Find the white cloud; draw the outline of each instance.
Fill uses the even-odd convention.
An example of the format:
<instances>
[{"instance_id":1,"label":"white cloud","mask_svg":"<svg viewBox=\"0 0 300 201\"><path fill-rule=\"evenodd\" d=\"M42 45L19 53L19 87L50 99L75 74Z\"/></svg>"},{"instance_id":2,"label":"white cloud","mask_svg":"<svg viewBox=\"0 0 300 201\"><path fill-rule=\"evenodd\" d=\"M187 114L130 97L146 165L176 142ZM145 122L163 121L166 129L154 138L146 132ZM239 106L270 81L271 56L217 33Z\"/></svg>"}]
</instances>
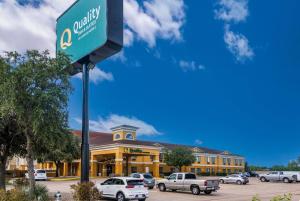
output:
<instances>
[{"instance_id":1,"label":"white cloud","mask_svg":"<svg viewBox=\"0 0 300 201\"><path fill-rule=\"evenodd\" d=\"M23 52L27 49L34 49L43 50L48 49L54 56L55 48L55 42L56 38L55 31L55 27L56 19L68 6L74 2L74 0L45 0L39 7L35 7L30 5L23 6L19 4L16 0L5 0L0 2L0 30L1 36L0 38L1 50L10 51L18 51Z\"/></svg>"},{"instance_id":2,"label":"white cloud","mask_svg":"<svg viewBox=\"0 0 300 201\"><path fill-rule=\"evenodd\" d=\"M102 81L113 81L114 79L113 75L111 73L107 73L103 71L97 67L96 67L91 70L90 71L89 76L90 74L90 81L94 83L95 84L97 84ZM82 79L82 73L79 73L74 76L75 78L79 78Z\"/></svg>"},{"instance_id":3,"label":"white cloud","mask_svg":"<svg viewBox=\"0 0 300 201\"><path fill-rule=\"evenodd\" d=\"M244 35L237 33L235 33L229 29L229 26L226 26L225 29L224 40L230 52L235 56L238 61L244 61L245 59L249 59L253 58L254 54L253 50L252 49L249 45L249 41L248 40Z\"/></svg>"},{"instance_id":4,"label":"white cloud","mask_svg":"<svg viewBox=\"0 0 300 201\"><path fill-rule=\"evenodd\" d=\"M196 139L195 142L196 145L202 145L203 143L204 142L198 139Z\"/></svg>"},{"instance_id":5,"label":"white cloud","mask_svg":"<svg viewBox=\"0 0 300 201\"><path fill-rule=\"evenodd\" d=\"M215 11L216 18L223 20L227 22L238 22L245 21L248 15L249 15L248 6L248 0L219 0L219 9Z\"/></svg>"},{"instance_id":6,"label":"white cloud","mask_svg":"<svg viewBox=\"0 0 300 201\"><path fill-rule=\"evenodd\" d=\"M218 0L218 4L219 8L215 12L215 17L225 22L224 41L228 50L233 54L238 61L244 61L247 59L251 59L254 55L254 50L250 47L248 39L244 35L239 33L235 33L232 31L230 29L232 23L238 23L246 20L249 15L248 4L248 0Z\"/></svg>"},{"instance_id":7,"label":"white cloud","mask_svg":"<svg viewBox=\"0 0 300 201\"><path fill-rule=\"evenodd\" d=\"M124 37L123 41L124 39L123 43L124 41L124 46L127 46L128 47L132 45L134 40L134 36L133 32L128 29L124 29Z\"/></svg>"},{"instance_id":8,"label":"white cloud","mask_svg":"<svg viewBox=\"0 0 300 201\"><path fill-rule=\"evenodd\" d=\"M184 72L190 71L203 70L205 69L205 66L201 64L196 64L196 62L194 61L190 61L180 60L179 62L179 66L181 67Z\"/></svg>"},{"instance_id":9,"label":"white cloud","mask_svg":"<svg viewBox=\"0 0 300 201\"><path fill-rule=\"evenodd\" d=\"M138 119L135 117L128 117L115 114L112 114L105 118L99 117L99 119L97 120L90 120L89 125L91 130L95 131L106 132L111 132L110 128L117 126L124 125L124 124L137 127L139 128L138 132L138 135L157 135L161 134L155 127L143 121ZM75 118L75 121L80 124L82 124L82 120L79 118Z\"/></svg>"},{"instance_id":10,"label":"white cloud","mask_svg":"<svg viewBox=\"0 0 300 201\"><path fill-rule=\"evenodd\" d=\"M36 7L31 4L21 5L15 0L2 0L0 3L0 31L1 35L0 40L0 51L18 51L23 52L27 49L35 49L42 50L49 49L53 56L55 52L55 39L56 41L55 26L57 17L63 13L75 0L45 0ZM124 46L131 46L136 38L146 42L150 47L154 47L158 38L169 40L181 40L181 29L184 23L185 14L184 9L184 4L183 0L147 0L139 4L137 0L124 0L124 19L126 28L124 32Z\"/></svg>"},{"instance_id":11,"label":"white cloud","mask_svg":"<svg viewBox=\"0 0 300 201\"><path fill-rule=\"evenodd\" d=\"M183 0L154 0L144 1L142 6L135 0L124 0L124 15L126 26L141 40L145 41L150 47L154 47L156 44L156 39L159 38L175 40L181 40L181 29L184 23L185 19L184 4Z\"/></svg>"}]
</instances>

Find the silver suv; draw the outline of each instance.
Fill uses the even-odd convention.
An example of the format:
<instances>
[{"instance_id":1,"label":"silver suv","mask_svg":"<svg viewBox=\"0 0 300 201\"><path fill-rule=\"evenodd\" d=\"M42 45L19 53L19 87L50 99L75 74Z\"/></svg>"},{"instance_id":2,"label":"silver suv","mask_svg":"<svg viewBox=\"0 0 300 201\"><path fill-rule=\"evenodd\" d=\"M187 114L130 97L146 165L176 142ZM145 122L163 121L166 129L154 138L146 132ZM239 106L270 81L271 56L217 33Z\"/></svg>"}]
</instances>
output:
<instances>
[{"instance_id":1,"label":"silver suv","mask_svg":"<svg viewBox=\"0 0 300 201\"><path fill-rule=\"evenodd\" d=\"M150 189L153 189L155 185L155 180L151 174L149 173L132 173L130 176L134 178L142 179L144 183L144 185Z\"/></svg>"},{"instance_id":2,"label":"silver suv","mask_svg":"<svg viewBox=\"0 0 300 201\"><path fill-rule=\"evenodd\" d=\"M242 175L243 174L232 174L234 175L229 175L225 177L223 177L219 179L220 181L220 183L233 183L238 184L240 185L249 183L249 181L247 177Z\"/></svg>"}]
</instances>

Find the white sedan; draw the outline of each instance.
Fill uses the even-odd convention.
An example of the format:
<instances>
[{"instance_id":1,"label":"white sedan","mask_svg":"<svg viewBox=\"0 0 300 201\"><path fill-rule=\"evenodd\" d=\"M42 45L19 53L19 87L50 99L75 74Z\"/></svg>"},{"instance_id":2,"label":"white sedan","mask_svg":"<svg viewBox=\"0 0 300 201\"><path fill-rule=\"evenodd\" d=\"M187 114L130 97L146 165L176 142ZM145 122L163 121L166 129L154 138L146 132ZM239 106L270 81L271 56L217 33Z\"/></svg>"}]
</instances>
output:
<instances>
[{"instance_id":1,"label":"white sedan","mask_svg":"<svg viewBox=\"0 0 300 201\"><path fill-rule=\"evenodd\" d=\"M117 200L117 201L134 200L144 201L149 197L149 193L147 188L144 185L144 184L143 180L130 177L115 177L109 179L102 183L97 183L96 185L103 197L108 198L113 198Z\"/></svg>"},{"instance_id":2,"label":"white sedan","mask_svg":"<svg viewBox=\"0 0 300 201\"><path fill-rule=\"evenodd\" d=\"M38 170L34 170L34 174L35 180L42 180L46 181L47 179L47 175L46 171L41 169L36 169ZM29 177L28 172L27 174L26 172L25 176L28 180Z\"/></svg>"}]
</instances>

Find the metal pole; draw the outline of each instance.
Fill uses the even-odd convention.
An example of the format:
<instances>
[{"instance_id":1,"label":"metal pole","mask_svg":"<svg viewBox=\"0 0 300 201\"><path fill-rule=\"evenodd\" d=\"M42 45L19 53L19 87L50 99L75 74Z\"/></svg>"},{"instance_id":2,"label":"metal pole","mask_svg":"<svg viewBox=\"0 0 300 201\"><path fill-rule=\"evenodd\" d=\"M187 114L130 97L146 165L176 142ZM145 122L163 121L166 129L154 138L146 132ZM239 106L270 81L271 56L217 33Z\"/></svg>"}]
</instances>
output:
<instances>
[{"instance_id":1,"label":"metal pole","mask_svg":"<svg viewBox=\"0 0 300 201\"><path fill-rule=\"evenodd\" d=\"M88 106L89 86L89 67L87 63L83 63L83 73L82 77L83 83L83 98L82 119L82 137L81 158L81 183L88 182L89 180L89 130L89 119Z\"/></svg>"}]
</instances>

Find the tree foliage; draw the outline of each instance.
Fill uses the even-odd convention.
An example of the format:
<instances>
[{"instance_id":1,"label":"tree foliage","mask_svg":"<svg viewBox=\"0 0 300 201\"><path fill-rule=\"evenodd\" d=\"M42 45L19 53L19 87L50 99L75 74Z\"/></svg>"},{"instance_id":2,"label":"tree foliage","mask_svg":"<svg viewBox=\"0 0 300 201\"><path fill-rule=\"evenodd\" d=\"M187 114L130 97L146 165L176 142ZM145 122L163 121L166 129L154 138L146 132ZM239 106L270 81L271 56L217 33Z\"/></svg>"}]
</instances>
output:
<instances>
[{"instance_id":1,"label":"tree foliage","mask_svg":"<svg viewBox=\"0 0 300 201\"><path fill-rule=\"evenodd\" d=\"M174 149L166 152L165 155L165 161L167 164L167 165L176 167L180 169L180 171L183 166L189 166L193 163L194 163L196 159L194 155L193 154L192 150L191 150L187 148L178 147Z\"/></svg>"},{"instance_id":2,"label":"tree foliage","mask_svg":"<svg viewBox=\"0 0 300 201\"><path fill-rule=\"evenodd\" d=\"M13 82L14 84L13 75L13 70L12 66L8 65L3 58L0 57L0 95L1 93L0 100L0 188L5 190L5 182L6 168L5 168L8 158L13 157L16 155L20 156L25 154L25 141L24 136L17 122L17 118L16 114L14 110L14 105L13 103L15 95L12 90Z\"/></svg>"},{"instance_id":3,"label":"tree foliage","mask_svg":"<svg viewBox=\"0 0 300 201\"><path fill-rule=\"evenodd\" d=\"M56 177L59 177L59 169L62 162L71 162L76 159L80 159L80 143L79 139L75 136L68 130L66 130L59 140L50 145L46 147L50 150L48 152L44 152L44 154L41 154L38 159L41 162L53 161L56 165Z\"/></svg>"},{"instance_id":4,"label":"tree foliage","mask_svg":"<svg viewBox=\"0 0 300 201\"><path fill-rule=\"evenodd\" d=\"M34 175L34 167L33 162L39 155L49 151L46 147L59 139L68 127L68 111L67 109L68 97L71 91L71 87L68 74L64 69L71 64L67 56L60 54L55 58L50 57L49 51L40 52L33 50L31 50L22 55L15 52L8 52L2 59L6 65L8 65L13 73L13 83L11 87L11 92L15 94L12 103L8 103L8 105L13 105L19 127L26 138L26 157L28 168L30 188L32 192L35 186Z\"/></svg>"}]
</instances>

